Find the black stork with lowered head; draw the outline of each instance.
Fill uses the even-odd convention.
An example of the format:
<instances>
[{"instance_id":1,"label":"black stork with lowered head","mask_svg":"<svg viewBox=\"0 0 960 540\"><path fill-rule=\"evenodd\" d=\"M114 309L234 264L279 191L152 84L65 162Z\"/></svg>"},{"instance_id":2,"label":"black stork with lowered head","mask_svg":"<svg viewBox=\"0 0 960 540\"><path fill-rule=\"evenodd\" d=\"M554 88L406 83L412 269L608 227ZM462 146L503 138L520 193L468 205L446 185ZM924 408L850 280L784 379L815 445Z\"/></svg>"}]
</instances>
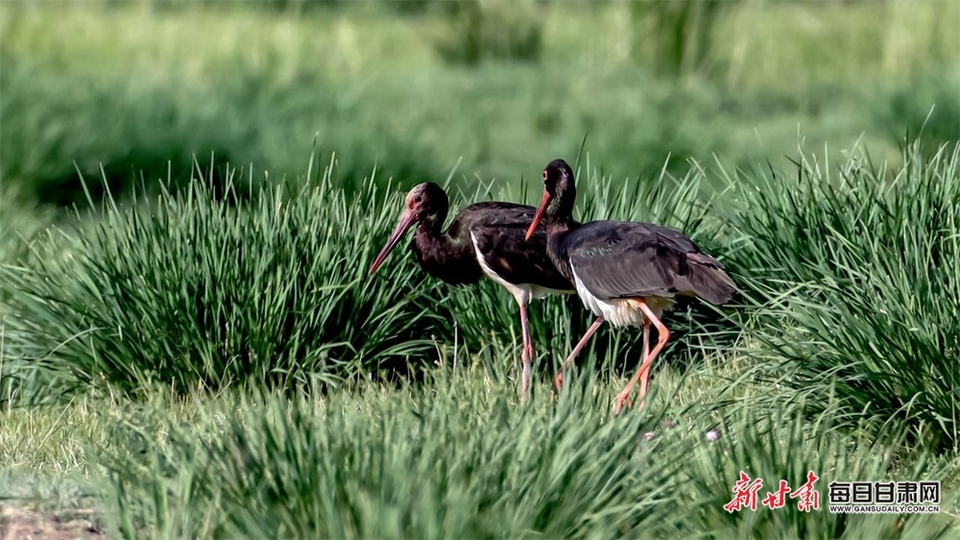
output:
<instances>
[{"instance_id":1,"label":"black stork with lowered head","mask_svg":"<svg viewBox=\"0 0 960 540\"><path fill-rule=\"evenodd\" d=\"M636 374L616 398L615 413L628 401L633 385L640 379L640 409L646 396L651 364L668 342L670 332L660 319L663 312L673 307L678 295L698 297L714 305L727 304L733 297L737 289L719 261L701 252L698 246L679 231L655 224L617 221L598 221L579 223L572 217L576 194L574 175L569 165L561 158L550 162L543 171L544 192L540 205L527 233L528 239L544 228L547 234L547 253L560 272L573 283L583 303L597 318L564 362L563 369L567 369L591 337L606 319L615 327L643 326L644 358ZM658 341L653 350L649 351L649 328L651 323L658 329ZM563 370L555 378L558 388L562 387Z\"/></svg>"},{"instance_id":2,"label":"black stork with lowered head","mask_svg":"<svg viewBox=\"0 0 960 540\"><path fill-rule=\"evenodd\" d=\"M409 229L417 224L412 247L422 268L431 276L453 285L477 284L484 275L506 288L514 297L519 306L524 344L522 356L522 397L527 398L530 382L530 364L534 354L530 332L527 306L531 299L540 299L550 294L574 294L574 287L554 265L546 252L547 233L524 234L536 210L530 206L504 202L479 202L466 207L456 217L445 232L441 230L449 209L448 195L438 184L427 182L415 186L405 197L405 207L395 228L370 268L370 273L375 272Z\"/></svg>"}]
</instances>

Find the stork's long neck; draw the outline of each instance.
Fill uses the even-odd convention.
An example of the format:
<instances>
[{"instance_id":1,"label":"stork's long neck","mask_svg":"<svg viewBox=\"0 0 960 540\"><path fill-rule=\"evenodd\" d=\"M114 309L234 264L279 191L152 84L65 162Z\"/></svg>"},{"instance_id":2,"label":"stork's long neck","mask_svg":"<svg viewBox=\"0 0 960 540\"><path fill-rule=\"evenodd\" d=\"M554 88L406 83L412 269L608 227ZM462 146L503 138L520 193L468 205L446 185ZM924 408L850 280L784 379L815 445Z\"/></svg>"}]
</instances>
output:
<instances>
[{"instance_id":1,"label":"stork's long neck","mask_svg":"<svg viewBox=\"0 0 960 540\"><path fill-rule=\"evenodd\" d=\"M446 208L442 208L434 213L426 216L419 222L414 235L414 247L420 256L422 260L428 260L435 259L439 253L448 249L451 242L450 236L442 231L443 224L447 216L447 212Z\"/></svg>"},{"instance_id":2,"label":"stork's long neck","mask_svg":"<svg viewBox=\"0 0 960 540\"><path fill-rule=\"evenodd\" d=\"M568 233L572 230L570 224L560 222L548 221L543 224L547 237L547 242L546 249L548 257L554 265L565 278L571 282L574 280L572 269L568 259L564 241Z\"/></svg>"},{"instance_id":3,"label":"stork's long neck","mask_svg":"<svg viewBox=\"0 0 960 540\"><path fill-rule=\"evenodd\" d=\"M547 236L547 255L564 277L573 282L574 278L572 268L569 261L564 241L569 233L579 227L580 223L573 218L573 208L576 195L574 186L570 186L558 192L550 202L544 214L544 225Z\"/></svg>"},{"instance_id":4,"label":"stork's long neck","mask_svg":"<svg viewBox=\"0 0 960 540\"><path fill-rule=\"evenodd\" d=\"M414 235L413 247L421 266L429 275L451 283L468 283L479 278L480 269L476 262L472 240L469 235L469 228L455 222L445 231L441 230L447 214L446 208L442 208L431 215L426 216L419 224Z\"/></svg>"}]
</instances>

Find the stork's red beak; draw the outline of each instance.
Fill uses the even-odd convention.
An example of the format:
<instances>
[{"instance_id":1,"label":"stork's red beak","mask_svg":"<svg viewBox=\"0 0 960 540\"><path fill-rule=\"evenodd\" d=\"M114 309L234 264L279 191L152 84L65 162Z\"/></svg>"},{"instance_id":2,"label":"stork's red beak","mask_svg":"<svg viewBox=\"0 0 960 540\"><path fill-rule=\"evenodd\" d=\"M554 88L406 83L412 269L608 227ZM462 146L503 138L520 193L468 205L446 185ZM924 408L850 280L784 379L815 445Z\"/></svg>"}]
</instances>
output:
<instances>
[{"instance_id":1,"label":"stork's red beak","mask_svg":"<svg viewBox=\"0 0 960 540\"><path fill-rule=\"evenodd\" d=\"M385 245L376 258L369 270L370 274L374 273L384 261L410 227L416 222L417 216L415 212L410 209L406 209L402 214L393 232L392 232Z\"/></svg>"},{"instance_id":2,"label":"stork's red beak","mask_svg":"<svg viewBox=\"0 0 960 540\"><path fill-rule=\"evenodd\" d=\"M542 218L551 199L550 192L544 191L540 204L525 237L527 241L532 237Z\"/></svg>"}]
</instances>

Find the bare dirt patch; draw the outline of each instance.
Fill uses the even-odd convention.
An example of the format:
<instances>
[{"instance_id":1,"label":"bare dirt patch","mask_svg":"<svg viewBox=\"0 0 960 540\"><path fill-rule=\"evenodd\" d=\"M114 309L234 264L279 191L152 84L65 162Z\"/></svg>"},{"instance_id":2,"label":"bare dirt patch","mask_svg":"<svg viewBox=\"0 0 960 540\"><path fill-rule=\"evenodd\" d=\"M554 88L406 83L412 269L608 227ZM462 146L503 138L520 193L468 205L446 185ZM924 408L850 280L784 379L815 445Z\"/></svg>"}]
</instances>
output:
<instances>
[{"instance_id":1,"label":"bare dirt patch","mask_svg":"<svg viewBox=\"0 0 960 540\"><path fill-rule=\"evenodd\" d=\"M106 538L95 521L92 510L73 510L68 514L42 513L12 506L0 504L0 540L34 540L101 539Z\"/></svg>"}]
</instances>

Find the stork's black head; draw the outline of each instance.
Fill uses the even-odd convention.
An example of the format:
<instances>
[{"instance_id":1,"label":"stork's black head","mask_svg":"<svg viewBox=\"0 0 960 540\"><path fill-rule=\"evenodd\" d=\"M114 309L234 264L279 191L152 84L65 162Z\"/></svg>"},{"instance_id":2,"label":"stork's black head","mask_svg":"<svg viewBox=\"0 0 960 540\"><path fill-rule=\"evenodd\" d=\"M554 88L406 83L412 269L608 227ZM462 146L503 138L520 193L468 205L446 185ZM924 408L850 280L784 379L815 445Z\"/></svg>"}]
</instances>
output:
<instances>
[{"instance_id":1,"label":"stork's black head","mask_svg":"<svg viewBox=\"0 0 960 540\"><path fill-rule=\"evenodd\" d=\"M414 221L422 221L428 218L435 217L442 213L445 214L448 209L449 201L446 193L440 186L432 182L426 182L417 185L409 191L405 199L405 203L406 211L413 213L416 216Z\"/></svg>"},{"instance_id":2,"label":"stork's black head","mask_svg":"<svg viewBox=\"0 0 960 540\"><path fill-rule=\"evenodd\" d=\"M402 237L414 224L427 222L432 225L436 225L444 219L448 210L449 201L445 191L438 185L432 182L424 182L412 188L405 198L404 209L394 230L369 270L371 274L380 266Z\"/></svg>"},{"instance_id":3,"label":"stork's black head","mask_svg":"<svg viewBox=\"0 0 960 540\"><path fill-rule=\"evenodd\" d=\"M548 163L543 172L544 191L540 205L528 231L526 237L530 238L543 218L546 217L547 221L566 223L572 220L573 209L576 196L574 173L566 161L558 158Z\"/></svg>"},{"instance_id":4,"label":"stork's black head","mask_svg":"<svg viewBox=\"0 0 960 540\"><path fill-rule=\"evenodd\" d=\"M547 164L543 171L543 180L545 191L553 196L557 196L569 189L575 189L574 180L574 174L570 166L565 160L558 158Z\"/></svg>"}]
</instances>

